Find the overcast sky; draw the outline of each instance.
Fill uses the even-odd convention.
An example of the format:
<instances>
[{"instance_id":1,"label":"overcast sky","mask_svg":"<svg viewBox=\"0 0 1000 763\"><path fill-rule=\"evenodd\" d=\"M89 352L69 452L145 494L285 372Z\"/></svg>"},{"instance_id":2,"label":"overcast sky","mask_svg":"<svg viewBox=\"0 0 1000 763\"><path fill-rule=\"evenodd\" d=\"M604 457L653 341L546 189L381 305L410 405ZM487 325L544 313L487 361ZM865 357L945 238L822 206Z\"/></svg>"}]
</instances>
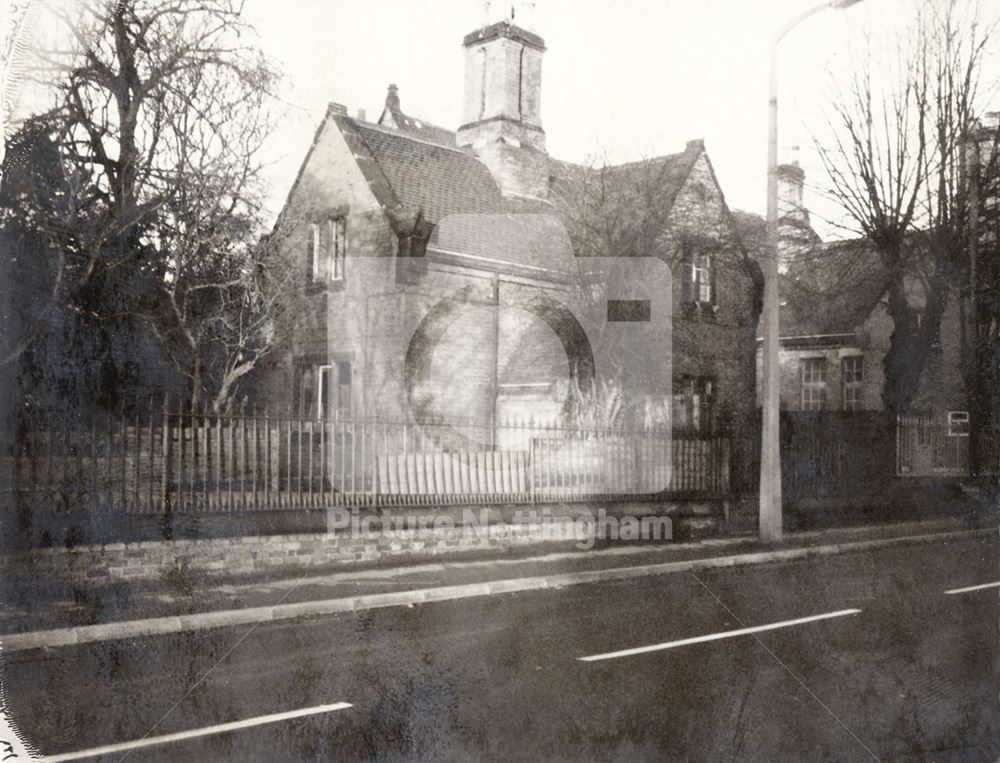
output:
<instances>
[{"instance_id":1,"label":"overcast sky","mask_svg":"<svg viewBox=\"0 0 1000 763\"><path fill-rule=\"evenodd\" d=\"M767 68L768 40L778 27L818 0L537 0L533 26L548 46L543 65L542 109L549 153L564 160L588 161L603 157L619 162L681 151L688 139L703 138L731 207L763 212L765 197ZM260 45L285 73L285 111L268 153L273 213L278 211L330 100L345 104L352 114L363 108L371 121L379 117L388 83L398 83L404 112L453 129L460 123L464 64L461 40L484 22L484 2L476 0L246 0L246 12L259 31ZM887 35L912 19L922 0L865 0L845 10L826 10L798 27L781 45L780 140L783 161L792 159L791 146L801 146L800 161L807 173L807 202L822 235L833 232L821 219L836 214L808 185L826 187L812 146L812 135L822 131L825 119L821 106L830 81L828 70L842 64L851 51L856 54L866 27ZM494 16L511 3L492 3ZM999 0L982 0L988 8Z\"/></svg>"},{"instance_id":2,"label":"overcast sky","mask_svg":"<svg viewBox=\"0 0 1000 763\"><path fill-rule=\"evenodd\" d=\"M615 162L680 151L688 140L703 137L730 206L759 212L765 208L767 53L769 36L793 15L817 3L812 0L538 0L533 27L546 41L542 90L543 118L549 152L560 159L583 161L607 154ZM460 123L463 73L462 37L482 24L485 4L476 0L248 0L248 12L259 28L262 45L287 73L289 114L274 145L273 179L277 198L288 188L329 101L344 103L353 115L361 107L372 121L380 114L387 84L399 84L403 111L453 129ZM812 133L823 116L815 107L816 96L828 80L827 69L836 65L867 24L881 29L899 25L921 0L866 0L848 10L823 12L796 29L781 46L781 144L785 160L794 144L802 147L800 159L812 181L822 182L810 149Z\"/></svg>"}]
</instances>

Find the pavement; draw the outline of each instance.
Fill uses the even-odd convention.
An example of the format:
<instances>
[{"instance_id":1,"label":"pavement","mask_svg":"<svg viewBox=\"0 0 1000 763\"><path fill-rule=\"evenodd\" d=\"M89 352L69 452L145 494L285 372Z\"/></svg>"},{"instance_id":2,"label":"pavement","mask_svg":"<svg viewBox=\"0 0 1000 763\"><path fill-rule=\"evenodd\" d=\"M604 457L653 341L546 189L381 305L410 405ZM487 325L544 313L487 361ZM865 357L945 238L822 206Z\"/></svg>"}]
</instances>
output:
<instances>
[{"instance_id":1,"label":"pavement","mask_svg":"<svg viewBox=\"0 0 1000 763\"><path fill-rule=\"evenodd\" d=\"M552 559L408 571L399 581L387 570L308 585L355 586L359 597L388 581L409 591L432 590L414 581L467 585L472 577L522 581L521 571L549 570L543 577L594 573L572 584L404 604L376 608L20 650L3 655L4 700L23 739L55 760L262 761L540 760L805 762L980 763L1000 756L1000 642L1000 546L995 529L979 530L938 523L794 536L781 548L763 550L744 539L680 550L619 551ZM300 589L285 580L268 596ZM647 568L620 578L615 570Z\"/></svg>"},{"instance_id":2,"label":"pavement","mask_svg":"<svg viewBox=\"0 0 1000 763\"><path fill-rule=\"evenodd\" d=\"M70 599L64 590L32 586L31 597L23 597L18 605L6 604L0 612L0 646L5 652L240 625L442 601L692 571L761 564L907 544L940 541L970 533L967 521L955 519L895 523L859 528L788 533L781 544L765 546L751 536L709 539L696 542L649 545L627 543L605 549L471 560L415 562L394 567L354 568L315 574L310 572L239 582L233 580L180 586L168 580L158 585L117 585L75 589ZM63 594L63 598L39 594L48 590ZM979 529L980 534L996 533L994 529Z\"/></svg>"}]
</instances>

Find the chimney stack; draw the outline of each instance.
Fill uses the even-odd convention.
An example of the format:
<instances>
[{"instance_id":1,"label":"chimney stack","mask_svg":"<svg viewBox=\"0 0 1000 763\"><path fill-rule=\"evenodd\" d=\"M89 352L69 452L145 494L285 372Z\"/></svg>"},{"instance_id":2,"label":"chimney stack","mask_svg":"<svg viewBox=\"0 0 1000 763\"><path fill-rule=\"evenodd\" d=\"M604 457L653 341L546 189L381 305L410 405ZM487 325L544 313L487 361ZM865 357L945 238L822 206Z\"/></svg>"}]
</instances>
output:
<instances>
[{"instance_id":1,"label":"chimney stack","mask_svg":"<svg viewBox=\"0 0 1000 763\"><path fill-rule=\"evenodd\" d=\"M545 149L545 133L541 124L541 69L545 47L543 38L510 20L517 17L517 10L512 7L508 17L472 32L465 37L465 74L463 122L457 133L457 146L471 149L491 171L505 194L545 199L548 192L548 173Z\"/></svg>"},{"instance_id":2,"label":"chimney stack","mask_svg":"<svg viewBox=\"0 0 1000 763\"><path fill-rule=\"evenodd\" d=\"M798 163L798 148L796 145L793 149L793 158L791 162L779 165L777 169L778 195L778 221L786 221L794 224L809 225L809 214L804 205L804 180L805 174Z\"/></svg>"},{"instance_id":3,"label":"chimney stack","mask_svg":"<svg viewBox=\"0 0 1000 763\"><path fill-rule=\"evenodd\" d=\"M397 85L393 83L389 85L385 101L384 109L378 120L378 125L389 127L394 129L398 129L400 125L402 115L399 94Z\"/></svg>"}]
</instances>

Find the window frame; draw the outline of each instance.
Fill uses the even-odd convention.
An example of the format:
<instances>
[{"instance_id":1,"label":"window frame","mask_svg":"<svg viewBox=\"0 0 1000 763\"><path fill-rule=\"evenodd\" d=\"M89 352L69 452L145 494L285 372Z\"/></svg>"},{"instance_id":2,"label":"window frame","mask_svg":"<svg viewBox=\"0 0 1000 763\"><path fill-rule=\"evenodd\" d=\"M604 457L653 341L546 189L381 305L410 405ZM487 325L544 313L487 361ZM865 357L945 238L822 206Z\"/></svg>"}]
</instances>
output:
<instances>
[{"instance_id":1,"label":"window frame","mask_svg":"<svg viewBox=\"0 0 1000 763\"><path fill-rule=\"evenodd\" d=\"M320 226L316 223L310 223L309 228L307 242L307 253L310 260L310 267L311 281L316 282L321 281L321 245Z\"/></svg>"},{"instance_id":2,"label":"window frame","mask_svg":"<svg viewBox=\"0 0 1000 763\"><path fill-rule=\"evenodd\" d=\"M827 358L820 356L800 358L800 408L804 411L816 411L826 409L828 398L828 365ZM810 364L816 364L815 368L819 368L819 381L815 380L814 368L810 368ZM814 399L813 393L819 393L818 399ZM807 378L807 367L810 369Z\"/></svg>"},{"instance_id":3,"label":"window frame","mask_svg":"<svg viewBox=\"0 0 1000 763\"><path fill-rule=\"evenodd\" d=\"M316 408L315 415L317 419L324 420L327 413L325 410L324 387L324 376L328 379L334 364L330 363L315 365L315 392ZM329 391L331 389L328 380L325 388Z\"/></svg>"},{"instance_id":4,"label":"window frame","mask_svg":"<svg viewBox=\"0 0 1000 763\"><path fill-rule=\"evenodd\" d=\"M717 381L713 376L681 375L673 380L671 399L671 427L679 433L709 433L713 428ZM683 411L684 424L682 426L678 421L677 411Z\"/></svg>"},{"instance_id":5,"label":"window frame","mask_svg":"<svg viewBox=\"0 0 1000 763\"><path fill-rule=\"evenodd\" d=\"M353 364L348 360L333 360L329 362L315 365L315 417L322 420L332 412L337 418L350 416L353 394ZM327 409L328 402L333 407Z\"/></svg>"},{"instance_id":6,"label":"window frame","mask_svg":"<svg viewBox=\"0 0 1000 763\"><path fill-rule=\"evenodd\" d=\"M715 305L715 298L712 269L713 265L713 259L711 253L702 251L697 251L691 264L692 292L695 296L695 301L700 304L709 305ZM707 293L707 299L702 297Z\"/></svg>"},{"instance_id":7,"label":"window frame","mask_svg":"<svg viewBox=\"0 0 1000 763\"><path fill-rule=\"evenodd\" d=\"M682 295L684 302L694 308L699 308L715 310L717 306L716 271L716 249L691 243L684 247L683 268L683 282Z\"/></svg>"},{"instance_id":8,"label":"window frame","mask_svg":"<svg viewBox=\"0 0 1000 763\"><path fill-rule=\"evenodd\" d=\"M329 231L329 248L326 253L327 265L327 282L344 282L346 273L345 263L347 244L347 231L346 218L342 216L328 217L327 224Z\"/></svg>"},{"instance_id":9,"label":"window frame","mask_svg":"<svg viewBox=\"0 0 1000 763\"><path fill-rule=\"evenodd\" d=\"M968 411L950 411L947 413L948 431L948 437L968 437L970 434L970 416ZM964 431L959 431L956 425L960 425Z\"/></svg>"},{"instance_id":10,"label":"window frame","mask_svg":"<svg viewBox=\"0 0 1000 763\"><path fill-rule=\"evenodd\" d=\"M329 217L321 222L310 223L307 241L307 249L311 261L309 271L311 284L344 284L346 277L347 228L346 217L342 215Z\"/></svg>"},{"instance_id":11,"label":"window frame","mask_svg":"<svg viewBox=\"0 0 1000 763\"><path fill-rule=\"evenodd\" d=\"M864 355L845 355L841 360L842 403L844 411L858 411L863 409L864 363ZM848 368L850 364L858 366L850 372L853 378L848 379Z\"/></svg>"}]
</instances>

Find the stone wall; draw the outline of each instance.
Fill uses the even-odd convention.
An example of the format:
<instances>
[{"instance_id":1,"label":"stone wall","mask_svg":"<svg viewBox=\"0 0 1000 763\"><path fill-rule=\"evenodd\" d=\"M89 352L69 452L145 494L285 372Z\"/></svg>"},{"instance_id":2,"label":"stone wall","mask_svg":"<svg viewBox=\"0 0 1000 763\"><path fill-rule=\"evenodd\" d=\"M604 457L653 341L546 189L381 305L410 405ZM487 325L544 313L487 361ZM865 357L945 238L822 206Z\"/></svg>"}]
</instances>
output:
<instances>
[{"instance_id":1,"label":"stone wall","mask_svg":"<svg viewBox=\"0 0 1000 763\"><path fill-rule=\"evenodd\" d=\"M707 158L703 153L696 161L674 204L669 222L672 236L691 235L718 245L716 257L716 309L711 315L700 310L685 314L681 291L684 274L680 265L674 270L673 377L677 378L684 375L715 377L716 381L716 411L730 419L738 429L747 429L754 415L756 376L755 359L757 316L755 309L755 287L729 221L722 195L717 186Z\"/></svg>"},{"instance_id":2,"label":"stone wall","mask_svg":"<svg viewBox=\"0 0 1000 763\"><path fill-rule=\"evenodd\" d=\"M546 552L578 550L580 541L571 533L576 519L595 515L587 506L518 506L519 516L508 508L456 507L432 512L440 524L402 524L385 533L378 531L378 517L370 524L332 532L166 540L34 549L25 553L9 553L1 557L0 566L7 571L51 581L157 581L173 575L234 579L246 579L273 573L293 573L310 567L319 570L349 564L412 563L416 559L460 554L491 555L507 553L536 546ZM665 503L622 502L606 508L608 517L669 517L673 532L663 542L717 534L724 510L721 501ZM644 542L637 540L598 539L595 544ZM463 527L461 516L470 511L474 522ZM406 513L420 515L419 508ZM494 521L506 515L506 521Z\"/></svg>"}]
</instances>

